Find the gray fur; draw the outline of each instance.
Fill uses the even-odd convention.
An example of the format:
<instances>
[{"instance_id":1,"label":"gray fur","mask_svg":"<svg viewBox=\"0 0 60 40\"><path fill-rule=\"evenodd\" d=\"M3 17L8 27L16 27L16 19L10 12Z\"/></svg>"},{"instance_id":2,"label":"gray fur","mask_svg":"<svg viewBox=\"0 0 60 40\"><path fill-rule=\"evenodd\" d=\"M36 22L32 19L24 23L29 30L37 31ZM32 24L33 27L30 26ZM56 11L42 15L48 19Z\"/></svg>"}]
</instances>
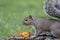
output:
<instances>
[{"instance_id":1,"label":"gray fur","mask_svg":"<svg viewBox=\"0 0 60 40\"><path fill-rule=\"evenodd\" d=\"M49 15L57 18L60 18L60 3L58 1L60 0L53 0L55 1L51 0L47 0L44 7L45 12Z\"/></svg>"},{"instance_id":2,"label":"gray fur","mask_svg":"<svg viewBox=\"0 0 60 40\"><path fill-rule=\"evenodd\" d=\"M60 20L54 20L52 19L51 21L50 19L38 19L38 18L35 18L33 17L35 19L31 20L31 23L35 28L36 29L36 35L39 35L41 32L46 31L50 32L54 37L55 35L58 36L58 34L60 34L60 31L59 32L57 30L60 30ZM55 33L54 35L53 33ZM60 36L60 35L59 36Z\"/></svg>"}]
</instances>

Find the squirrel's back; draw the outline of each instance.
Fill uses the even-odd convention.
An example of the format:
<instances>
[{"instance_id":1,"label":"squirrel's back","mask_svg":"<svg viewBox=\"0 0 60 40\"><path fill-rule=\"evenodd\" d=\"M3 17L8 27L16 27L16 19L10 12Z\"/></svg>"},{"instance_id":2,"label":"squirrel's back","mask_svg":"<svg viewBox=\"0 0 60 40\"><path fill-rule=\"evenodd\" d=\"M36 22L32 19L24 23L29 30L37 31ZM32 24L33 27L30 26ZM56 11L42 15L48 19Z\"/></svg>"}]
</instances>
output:
<instances>
[{"instance_id":1,"label":"squirrel's back","mask_svg":"<svg viewBox=\"0 0 60 40\"><path fill-rule=\"evenodd\" d=\"M40 19L36 18L38 19L33 20L32 25L38 29L42 28L41 29L43 28L45 30L51 30L49 29L50 27L50 26L56 23L59 23L60 25L60 20L52 19Z\"/></svg>"}]
</instances>

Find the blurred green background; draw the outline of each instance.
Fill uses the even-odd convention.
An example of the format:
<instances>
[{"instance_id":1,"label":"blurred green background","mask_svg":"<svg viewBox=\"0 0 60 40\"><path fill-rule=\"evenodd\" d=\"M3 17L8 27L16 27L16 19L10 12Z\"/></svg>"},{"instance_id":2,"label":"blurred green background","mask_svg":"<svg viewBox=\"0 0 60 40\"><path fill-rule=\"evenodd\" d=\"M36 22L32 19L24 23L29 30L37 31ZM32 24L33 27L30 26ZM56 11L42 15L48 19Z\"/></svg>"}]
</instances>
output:
<instances>
[{"instance_id":1,"label":"blurred green background","mask_svg":"<svg viewBox=\"0 0 60 40\"><path fill-rule=\"evenodd\" d=\"M26 26L22 24L22 22L26 16L27 17L29 15L31 15L38 18L48 18L50 17L46 15L43 9L44 1L46 0L0 0L0 37L9 37L13 36L15 32L18 33L19 32L28 31L32 33L34 33L35 32L33 28L31 27L33 26Z\"/></svg>"}]
</instances>

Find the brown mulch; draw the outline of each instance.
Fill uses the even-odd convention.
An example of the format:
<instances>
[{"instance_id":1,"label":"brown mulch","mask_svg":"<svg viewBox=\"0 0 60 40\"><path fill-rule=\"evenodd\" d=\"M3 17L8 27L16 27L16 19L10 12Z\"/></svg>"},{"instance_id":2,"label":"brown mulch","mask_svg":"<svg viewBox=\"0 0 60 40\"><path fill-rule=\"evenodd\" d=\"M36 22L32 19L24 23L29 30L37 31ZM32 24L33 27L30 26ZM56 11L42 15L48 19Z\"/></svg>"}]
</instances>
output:
<instances>
[{"instance_id":1,"label":"brown mulch","mask_svg":"<svg viewBox=\"0 0 60 40\"><path fill-rule=\"evenodd\" d=\"M0 40L54 40L50 38L53 38L50 36L43 35L45 36L41 35L39 35L39 36L31 38L29 37L27 38L17 37L5 38L0 38Z\"/></svg>"}]
</instances>

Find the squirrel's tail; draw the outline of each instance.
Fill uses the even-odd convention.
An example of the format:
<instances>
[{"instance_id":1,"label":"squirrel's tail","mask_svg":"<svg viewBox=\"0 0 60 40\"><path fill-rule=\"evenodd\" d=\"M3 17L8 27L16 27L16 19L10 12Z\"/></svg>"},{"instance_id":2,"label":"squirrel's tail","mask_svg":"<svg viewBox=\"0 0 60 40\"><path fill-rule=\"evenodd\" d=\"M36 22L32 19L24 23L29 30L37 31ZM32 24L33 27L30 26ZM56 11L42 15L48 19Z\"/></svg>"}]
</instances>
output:
<instances>
[{"instance_id":1,"label":"squirrel's tail","mask_svg":"<svg viewBox=\"0 0 60 40\"><path fill-rule=\"evenodd\" d=\"M45 3L45 7L44 8L46 13L51 16L58 18L60 18L60 5L58 4L58 0L47 0Z\"/></svg>"}]
</instances>

